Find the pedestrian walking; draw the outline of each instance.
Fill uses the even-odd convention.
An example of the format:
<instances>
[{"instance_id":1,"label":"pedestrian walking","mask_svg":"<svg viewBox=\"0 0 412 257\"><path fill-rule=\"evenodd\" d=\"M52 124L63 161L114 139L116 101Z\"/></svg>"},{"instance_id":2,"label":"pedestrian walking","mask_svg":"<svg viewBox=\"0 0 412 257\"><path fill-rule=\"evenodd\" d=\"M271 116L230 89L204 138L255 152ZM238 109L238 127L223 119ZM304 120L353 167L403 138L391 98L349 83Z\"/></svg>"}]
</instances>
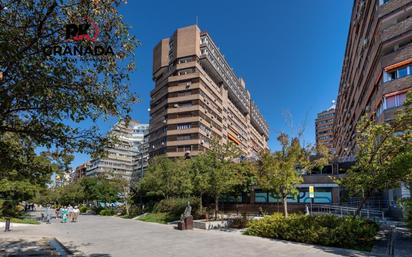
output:
<instances>
[{"instance_id":1,"label":"pedestrian walking","mask_svg":"<svg viewBox=\"0 0 412 257\"><path fill-rule=\"evenodd\" d=\"M51 216L51 210L50 205L47 205L45 209L45 220L47 224L50 224Z\"/></svg>"},{"instance_id":2,"label":"pedestrian walking","mask_svg":"<svg viewBox=\"0 0 412 257\"><path fill-rule=\"evenodd\" d=\"M68 213L68 220L71 222L73 222L74 216L73 218L74 214L74 210L72 206L70 204L67 209Z\"/></svg>"},{"instance_id":3,"label":"pedestrian walking","mask_svg":"<svg viewBox=\"0 0 412 257\"><path fill-rule=\"evenodd\" d=\"M55 212L56 220L60 218L60 217L59 214L60 216L59 212L60 208L57 206L56 205Z\"/></svg>"},{"instance_id":4,"label":"pedestrian walking","mask_svg":"<svg viewBox=\"0 0 412 257\"><path fill-rule=\"evenodd\" d=\"M67 223L68 219L68 211L66 207L64 206L61 210L62 219L62 223Z\"/></svg>"},{"instance_id":5,"label":"pedestrian walking","mask_svg":"<svg viewBox=\"0 0 412 257\"><path fill-rule=\"evenodd\" d=\"M78 220L79 214L80 216L80 211L78 207L79 206L75 206L74 211L74 222L77 222Z\"/></svg>"}]
</instances>

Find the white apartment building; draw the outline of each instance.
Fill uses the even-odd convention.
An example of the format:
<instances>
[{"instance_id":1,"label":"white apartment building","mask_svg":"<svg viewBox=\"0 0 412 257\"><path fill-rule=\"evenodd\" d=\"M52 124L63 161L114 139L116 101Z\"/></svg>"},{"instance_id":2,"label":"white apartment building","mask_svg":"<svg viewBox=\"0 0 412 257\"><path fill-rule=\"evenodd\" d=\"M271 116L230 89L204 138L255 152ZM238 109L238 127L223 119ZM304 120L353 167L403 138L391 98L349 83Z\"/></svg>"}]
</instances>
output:
<instances>
[{"instance_id":1,"label":"white apartment building","mask_svg":"<svg viewBox=\"0 0 412 257\"><path fill-rule=\"evenodd\" d=\"M86 174L88 176L94 176L100 173L110 173L116 176L121 176L129 181L134 177L137 177L136 173L141 171L140 163L142 163L141 158L147 157L147 150L144 146L145 142L145 137L148 133L149 128L149 124L141 124L134 120L132 120L126 125L124 121L120 121L116 124L114 126L108 134L116 138L111 147L107 147L106 151L106 155L102 158L95 159L90 161L90 165L87 169ZM147 165L147 161L143 162Z\"/></svg>"}]
</instances>

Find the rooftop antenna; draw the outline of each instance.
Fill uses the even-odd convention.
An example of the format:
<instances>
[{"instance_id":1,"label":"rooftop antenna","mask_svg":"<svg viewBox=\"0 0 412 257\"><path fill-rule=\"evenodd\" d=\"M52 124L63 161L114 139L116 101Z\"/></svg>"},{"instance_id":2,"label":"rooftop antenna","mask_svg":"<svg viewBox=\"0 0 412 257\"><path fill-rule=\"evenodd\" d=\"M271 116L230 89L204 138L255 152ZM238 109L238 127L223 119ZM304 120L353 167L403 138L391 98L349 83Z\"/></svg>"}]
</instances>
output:
<instances>
[{"instance_id":1,"label":"rooftop antenna","mask_svg":"<svg viewBox=\"0 0 412 257\"><path fill-rule=\"evenodd\" d=\"M198 16L196 16L196 26L198 26Z\"/></svg>"}]
</instances>

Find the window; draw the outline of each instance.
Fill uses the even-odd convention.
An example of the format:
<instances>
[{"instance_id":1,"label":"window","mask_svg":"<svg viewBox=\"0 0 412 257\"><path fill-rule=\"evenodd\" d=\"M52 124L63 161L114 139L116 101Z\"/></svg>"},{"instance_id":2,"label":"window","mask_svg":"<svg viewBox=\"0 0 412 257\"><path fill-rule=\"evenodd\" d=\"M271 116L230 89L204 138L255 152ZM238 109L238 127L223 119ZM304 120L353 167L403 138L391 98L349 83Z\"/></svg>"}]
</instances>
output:
<instances>
[{"instance_id":1,"label":"window","mask_svg":"<svg viewBox=\"0 0 412 257\"><path fill-rule=\"evenodd\" d=\"M189 107L193 106L193 105L191 101L187 102L181 102L178 104L180 108L181 107Z\"/></svg>"},{"instance_id":2,"label":"window","mask_svg":"<svg viewBox=\"0 0 412 257\"><path fill-rule=\"evenodd\" d=\"M186 152L190 151L188 152L192 151L192 146L190 145L186 145L182 146L179 146L176 148L177 152Z\"/></svg>"},{"instance_id":3,"label":"window","mask_svg":"<svg viewBox=\"0 0 412 257\"><path fill-rule=\"evenodd\" d=\"M376 114L378 118L382 113L385 110L402 106L406 99L407 93L408 92L404 92L393 95L383 97L383 101L379 104Z\"/></svg>"},{"instance_id":4,"label":"window","mask_svg":"<svg viewBox=\"0 0 412 257\"><path fill-rule=\"evenodd\" d=\"M391 97L387 97L386 100L386 109L388 109L393 108L397 106L397 96L389 96Z\"/></svg>"},{"instance_id":5,"label":"window","mask_svg":"<svg viewBox=\"0 0 412 257\"><path fill-rule=\"evenodd\" d=\"M393 80L405 77L412 74L412 65L408 65L410 66L404 66L394 70L384 72L384 82L388 82Z\"/></svg>"},{"instance_id":6,"label":"window","mask_svg":"<svg viewBox=\"0 0 412 257\"><path fill-rule=\"evenodd\" d=\"M391 0L379 0L379 5L382 5L387 3Z\"/></svg>"},{"instance_id":7,"label":"window","mask_svg":"<svg viewBox=\"0 0 412 257\"><path fill-rule=\"evenodd\" d=\"M192 57L186 57L184 58L180 58L178 62L180 63L178 64L186 63L194 61L194 58Z\"/></svg>"},{"instance_id":8,"label":"window","mask_svg":"<svg viewBox=\"0 0 412 257\"><path fill-rule=\"evenodd\" d=\"M177 127L178 130L189 129L191 128L191 124L189 123L185 124L178 124Z\"/></svg>"},{"instance_id":9,"label":"window","mask_svg":"<svg viewBox=\"0 0 412 257\"><path fill-rule=\"evenodd\" d=\"M398 70L398 77L400 78L404 77L408 75L408 67L405 67Z\"/></svg>"},{"instance_id":10,"label":"window","mask_svg":"<svg viewBox=\"0 0 412 257\"><path fill-rule=\"evenodd\" d=\"M191 139L191 135L190 134L188 135L181 135L176 137L176 140L180 141L181 140L190 140Z\"/></svg>"},{"instance_id":11,"label":"window","mask_svg":"<svg viewBox=\"0 0 412 257\"><path fill-rule=\"evenodd\" d=\"M186 69L178 71L178 75L185 75L196 72L193 70L195 69Z\"/></svg>"}]
</instances>

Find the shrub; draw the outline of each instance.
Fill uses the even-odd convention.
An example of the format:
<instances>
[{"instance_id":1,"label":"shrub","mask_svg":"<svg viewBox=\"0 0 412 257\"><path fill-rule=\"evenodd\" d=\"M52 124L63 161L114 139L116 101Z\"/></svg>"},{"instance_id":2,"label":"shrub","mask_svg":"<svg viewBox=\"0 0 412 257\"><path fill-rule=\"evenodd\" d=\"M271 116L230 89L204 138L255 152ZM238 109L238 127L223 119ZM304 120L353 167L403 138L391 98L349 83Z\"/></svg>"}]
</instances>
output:
<instances>
[{"instance_id":1,"label":"shrub","mask_svg":"<svg viewBox=\"0 0 412 257\"><path fill-rule=\"evenodd\" d=\"M248 222L248 220L242 217L238 218L231 219L231 222L229 226L231 228L241 229L246 227Z\"/></svg>"},{"instance_id":2,"label":"shrub","mask_svg":"<svg viewBox=\"0 0 412 257\"><path fill-rule=\"evenodd\" d=\"M176 220L180 218L180 216L184 211L187 205L187 201L188 203L189 201L192 208L192 215L196 217L199 206L199 202L200 202L198 198L170 198L162 200L154 206L153 211L156 212L164 213L168 213L169 217Z\"/></svg>"},{"instance_id":3,"label":"shrub","mask_svg":"<svg viewBox=\"0 0 412 257\"><path fill-rule=\"evenodd\" d=\"M99 215L104 216L110 216L114 215L114 210L112 209L102 209L101 211L100 209Z\"/></svg>"},{"instance_id":4,"label":"shrub","mask_svg":"<svg viewBox=\"0 0 412 257\"><path fill-rule=\"evenodd\" d=\"M370 250L373 245L374 240L379 228L376 223L356 217L338 217L330 215L315 216L291 215L287 219L278 213L259 220L255 220L248 223L248 229L244 234L264 237L305 243L356 249L361 250Z\"/></svg>"},{"instance_id":5,"label":"shrub","mask_svg":"<svg viewBox=\"0 0 412 257\"><path fill-rule=\"evenodd\" d=\"M140 215L141 213L142 215L142 209L138 206L133 205L131 206L130 206L129 210L129 214L128 218L133 218Z\"/></svg>"},{"instance_id":6,"label":"shrub","mask_svg":"<svg viewBox=\"0 0 412 257\"><path fill-rule=\"evenodd\" d=\"M86 213L88 209L88 207L83 205L83 207L82 205L79 209L81 213Z\"/></svg>"}]
</instances>

